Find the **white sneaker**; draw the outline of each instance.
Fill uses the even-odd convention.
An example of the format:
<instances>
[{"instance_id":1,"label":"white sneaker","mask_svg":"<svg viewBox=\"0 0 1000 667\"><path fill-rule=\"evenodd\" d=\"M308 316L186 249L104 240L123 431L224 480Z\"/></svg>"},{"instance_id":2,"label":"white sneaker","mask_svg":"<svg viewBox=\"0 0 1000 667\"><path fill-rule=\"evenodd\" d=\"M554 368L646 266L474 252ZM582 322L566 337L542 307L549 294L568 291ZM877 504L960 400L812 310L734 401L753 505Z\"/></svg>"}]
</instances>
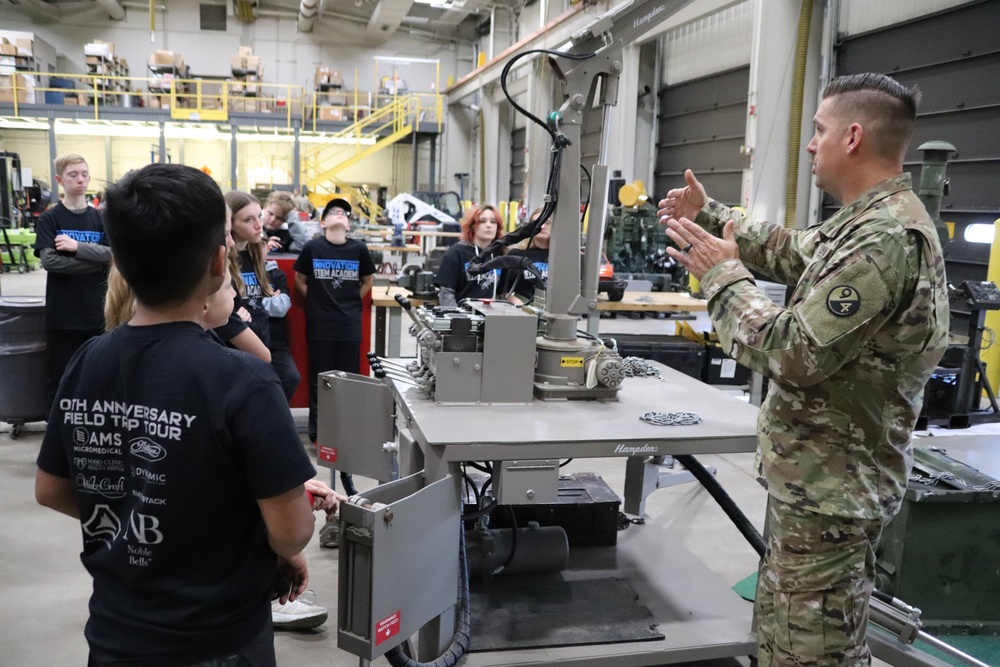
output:
<instances>
[{"instance_id":1,"label":"white sneaker","mask_svg":"<svg viewBox=\"0 0 1000 667\"><path fill-rule=\"evenodd\" d=\"M275 598L271 604L273 627L277 629L292 629L305 630L317 628L327 621L328 615L327 609L319 606L312 605L310 601L299 598L294 601L289 601L284 604L280 604L279 599Z\"/></svg>"}]
</instances>

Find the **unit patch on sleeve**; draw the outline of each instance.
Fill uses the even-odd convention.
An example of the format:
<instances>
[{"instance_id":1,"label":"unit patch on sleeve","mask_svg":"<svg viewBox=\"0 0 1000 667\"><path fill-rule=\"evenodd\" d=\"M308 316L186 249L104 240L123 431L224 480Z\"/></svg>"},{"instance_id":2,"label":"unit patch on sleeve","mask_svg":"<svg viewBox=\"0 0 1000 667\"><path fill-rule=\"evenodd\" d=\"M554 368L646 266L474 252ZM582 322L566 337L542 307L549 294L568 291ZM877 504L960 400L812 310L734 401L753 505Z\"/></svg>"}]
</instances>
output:
<instances>
[{"instance_id":1,"label":"unit patch on sleeve","mask_svg":"<svg viewBox=\"0 0 1000 667\"><path fill-rule=\"evenodd\" d=\"M834 315L840 317L846 317L854 314L859 310L861 303L861 299L857 290L850 286L844 285L834 287L828 294L826 301L829 311Z\"/></svg>"}]
</instances>

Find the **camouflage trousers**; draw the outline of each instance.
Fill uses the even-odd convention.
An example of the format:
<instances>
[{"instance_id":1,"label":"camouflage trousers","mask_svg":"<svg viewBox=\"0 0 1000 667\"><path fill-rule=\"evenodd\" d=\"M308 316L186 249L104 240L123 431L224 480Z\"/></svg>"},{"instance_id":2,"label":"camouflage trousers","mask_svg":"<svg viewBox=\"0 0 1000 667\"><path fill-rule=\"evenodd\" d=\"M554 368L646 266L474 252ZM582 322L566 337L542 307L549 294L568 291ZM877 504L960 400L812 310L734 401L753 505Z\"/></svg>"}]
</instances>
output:
<instances>
[{"instance_id":1,"label":"camouflage trousers","mask_svg":"<svg viewBox=\"0 0 1000 667\"><path fill-rule=\"evenodd\" d=\"M875 549L884 523L880 520L864 520L827 516L801 510L769 496L766 522L767 548L759 573L755 606L755 622L758 641L758 667L854 667L870 665L870 653L865 641L868 618L868 602L874 586Z\"/></svg>"}]
</instances>

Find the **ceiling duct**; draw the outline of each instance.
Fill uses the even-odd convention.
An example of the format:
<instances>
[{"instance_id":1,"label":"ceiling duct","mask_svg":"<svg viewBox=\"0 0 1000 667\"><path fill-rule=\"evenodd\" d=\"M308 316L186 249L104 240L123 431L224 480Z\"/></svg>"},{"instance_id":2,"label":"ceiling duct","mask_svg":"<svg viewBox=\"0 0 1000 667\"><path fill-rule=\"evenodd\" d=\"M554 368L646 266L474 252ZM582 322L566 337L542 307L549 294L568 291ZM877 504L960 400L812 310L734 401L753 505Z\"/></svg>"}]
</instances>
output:
<instances>
[{"instance_id":1,"label":"ceiling duct","mask_svg":"<svg viewBox=\"0 0 1000 667\"><path fill-rule=\"evenodd\" d=\"M51 5L41 0L0 0L0 6L9 5L38 23L52 23L57 21L60 14L58 9Z\"/></svg>"},{"instance_id":2,"label":"ceiling duct","mask_svg":"<svg viewBox=\"0 0 1000 667\"><path fill-rule=\"evenodd\" d=\"M320 0L301 0L297 22L297 27L299 32L307 33L312 31L318 14Z\"/></svg>"},{"instance_id":3,"label":"ceiling duct","mask_svg":"<svg viewBox=\"0 0 1000 667\"><path fill-rule=\"evenodd\" d=\"M370 44L381 44L388 40L396 31L409 12L413 4L413 0L379 0L368 23L366 31Z\"/></svg>"},{"instance_id":4,"label":"ceiling duct","mask_svg":"<svg viewBox=\"0 0 1000 667\"><path fill-rule=\"evenodd\" d=\"M123 20L126 15L125 9L119 4L118 0L96 0L96 4L100 6L109 16L112 20L119 21Z\"/></svg>"}]
</instances>

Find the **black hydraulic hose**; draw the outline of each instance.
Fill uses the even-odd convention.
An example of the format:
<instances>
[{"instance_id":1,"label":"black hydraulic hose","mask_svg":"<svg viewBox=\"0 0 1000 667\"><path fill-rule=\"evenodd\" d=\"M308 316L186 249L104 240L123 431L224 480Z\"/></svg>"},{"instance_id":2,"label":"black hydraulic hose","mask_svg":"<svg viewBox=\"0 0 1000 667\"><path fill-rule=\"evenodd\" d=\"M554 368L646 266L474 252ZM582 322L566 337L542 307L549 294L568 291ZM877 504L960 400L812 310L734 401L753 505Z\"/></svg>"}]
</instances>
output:
<instances>
[{"instance_id":1,"label":"black hydraulic hose","mask_svg":"<svg viewBox=\"0 0 1000 667\"><path fill-rule=\"evenodd\" d=\"M455 625L455 634L451 644L440 657L433 661L428 663L419 662L411 658L404 653L401 645L389 650L384 656L393 667L455 667L467 651L469 646L471 634L471 612L469 578L464 525L460 520L459 524L460 538L459 582L458 580L459 594Z\"/></svg>"},{"instance_id":2,"label":"black hydraulic hose","mask_svg":"<svg viewBox=\"0 0 1000 667\"><path fill-rule=\"evenodd\" d=\"M346 495L351 497L358 494L353 482L353 477L351 474L344 472L339 472L340 478Z\"/></svg>"},{"instance_id":3,"label":"black hydraulic hose","mask_svg":"<svg viewBox=\"0 0 1000 667\"><path fill-rule=\"evenodd\" d=\"M692 455L683 455L679 454L672 457L695 477L716 501L762 559L765 555L766 543L761 535L734 502L711 473Z\"/></svg>"},{"instance_id":4,"label":"black hydraulic hose","mask_svg":"<svg viewBox=\"0 0 1000 667\"><path fill-rule=\"evenodd\" d=\"M692 474L702 485L716 501L762 559L765 555L766 545L764 539L714 477L693 455L674 455L674 459ZM881 601L891 604L893 598L889 595L874 589L872 596Z\"/></svg>"}]
</instances>

